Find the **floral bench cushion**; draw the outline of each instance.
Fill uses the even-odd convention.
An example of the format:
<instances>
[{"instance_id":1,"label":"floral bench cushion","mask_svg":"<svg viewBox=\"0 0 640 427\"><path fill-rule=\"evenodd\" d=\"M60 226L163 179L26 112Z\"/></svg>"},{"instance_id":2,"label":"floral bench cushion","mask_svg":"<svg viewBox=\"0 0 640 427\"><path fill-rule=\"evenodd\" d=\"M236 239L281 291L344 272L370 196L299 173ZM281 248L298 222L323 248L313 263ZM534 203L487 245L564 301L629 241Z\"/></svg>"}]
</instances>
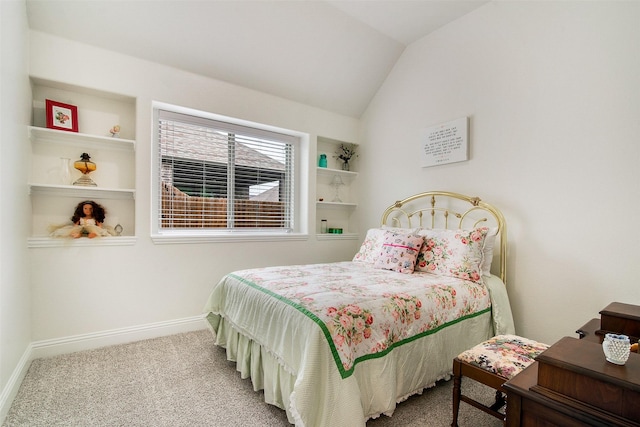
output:
<instances>
[{"instance_id":1,"label":"floral bench cushion","mask_svg":"<svg viewBox=\"0 0 640 427\"><path fill-rule=\"evenodd\" d=\"M498 335L458 355L457 359L495 374L506 379L510 379L532 363L537 356L549 347L547 344L538 342L515 335Z\"/></svg>"}]
</instances>

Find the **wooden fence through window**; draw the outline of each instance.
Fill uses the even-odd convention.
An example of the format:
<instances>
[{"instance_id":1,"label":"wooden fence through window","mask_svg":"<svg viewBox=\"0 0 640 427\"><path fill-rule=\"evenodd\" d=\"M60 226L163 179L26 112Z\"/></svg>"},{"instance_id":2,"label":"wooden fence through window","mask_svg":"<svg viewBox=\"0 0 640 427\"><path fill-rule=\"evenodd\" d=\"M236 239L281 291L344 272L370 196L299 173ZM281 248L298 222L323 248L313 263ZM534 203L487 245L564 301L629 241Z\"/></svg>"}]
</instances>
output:
<instances>
[{"instance_id":1,"label":"wooden fence through window","mask_svg":"<svg viewBox=\"0 0 640 427\"><path fill-rule=\"evenodd\" d=\"M162 191L161 224L162 228L227 228L227 198L194 196L190 196L170 184L162 183ZM285 206L283 202L240 200L236 200L234 212L235 217L234 228L285 228Z\"/></svg>"}]
</instances>

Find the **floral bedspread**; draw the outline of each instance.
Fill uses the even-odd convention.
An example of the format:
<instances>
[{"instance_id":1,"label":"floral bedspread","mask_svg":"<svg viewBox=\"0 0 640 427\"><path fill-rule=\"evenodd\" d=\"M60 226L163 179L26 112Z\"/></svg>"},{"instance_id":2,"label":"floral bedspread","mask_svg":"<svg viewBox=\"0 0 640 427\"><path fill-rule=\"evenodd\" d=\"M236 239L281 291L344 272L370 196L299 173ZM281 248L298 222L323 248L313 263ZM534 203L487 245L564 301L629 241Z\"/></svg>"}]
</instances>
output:
<instances>
[{"instance_id":1,"label":"floral bedspread","mask_svg":"<svg viewBox=\"0 0 640 427\"><path fill-rule=\"evenodd\" d=\"M490 294L484 284L425 273L404 274L375 268L363 263L342 262L338 263L264 268L239 271L228 275L221 281L227 288L246 285L293 307L314 321L322 330L327 340L339 371L343 378L350 376L356 364L369 358L382 357L396 347L439 330L462 320L483 314L491 310Z\"/></svg>"}]
</instances>

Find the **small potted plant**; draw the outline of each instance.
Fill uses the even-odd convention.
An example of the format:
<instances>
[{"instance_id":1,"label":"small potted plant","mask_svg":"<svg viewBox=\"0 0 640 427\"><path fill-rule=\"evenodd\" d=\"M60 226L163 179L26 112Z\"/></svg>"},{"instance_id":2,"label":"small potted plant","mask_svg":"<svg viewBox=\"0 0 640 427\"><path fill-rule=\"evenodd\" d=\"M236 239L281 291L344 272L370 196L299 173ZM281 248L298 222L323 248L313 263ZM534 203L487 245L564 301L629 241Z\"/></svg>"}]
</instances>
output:
<instances>
[{"instance_id":1,"label":"small potted plant","mask_svg":"<svg viewBox=\"0 0 640 427\"><path fill-rule=\"evenodd\" d=\"M352 158L356 158L357 156L355 149L355 145L351 144L340 144L340 146L336 152L334 157L342 161L343 162L342 166L342 170L349 171L350 167L349 163Z\"/></svg>"}]
</instances>

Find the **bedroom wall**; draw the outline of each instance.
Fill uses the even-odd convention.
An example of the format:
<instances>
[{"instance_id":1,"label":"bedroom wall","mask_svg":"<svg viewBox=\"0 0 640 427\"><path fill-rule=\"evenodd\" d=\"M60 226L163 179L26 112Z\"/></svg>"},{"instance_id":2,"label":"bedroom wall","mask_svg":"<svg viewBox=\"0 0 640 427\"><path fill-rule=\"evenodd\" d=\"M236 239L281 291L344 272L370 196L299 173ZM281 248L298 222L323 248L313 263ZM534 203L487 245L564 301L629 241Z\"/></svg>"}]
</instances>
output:
<instances>
[{"instance_id":1,"label":"bedroom wall","mask_svg":"<svg viewBox=\"0 0 640 427\"><path fill-rule=\"evenodd\" d=\"M380 212L394 200L426 190L449 190L477 196L501 208L506 218L509 231L508 287L518 333L551 343L564 336L575 336L574 331L612 301L640 304L640 289L636 280L640 275L640 235L635 224L640 208L640 145L637 138L640 133L640 56L637 49L640 38L640 2L492 2L407 47L363 117L361 140L367 141L360 158L362 180L370 184L362 196L362 230L377 224ZM422 129L465 116L470 118L470 161L422 169L418 162Z\"/></svg>"},{"instance_id":2,"label":"bedroom wall","mask_svg":"<svg viewBox=\"0 0 640 427\"><path fill-rule=\"evenodd\" d=\"M200 316L212 286L225 274L233 270L257 266L317 262L351 259L359 243L353 240L315 242L315 234L303 241L182 244L155 244L150 240L151 220L151 104L154 100L309 133L312 141L310 167L315 168L315 135L356 142L359 121L279 98L112 52L32 31L30 47L30 74L42 78L137 97L136 194L136 225L137 243L133 246L34 248L30 250L32 273L31 284L33 292L33 340L38 342L73 337L98 336L103 331L113 331ZM315 230L315 202L309 201L310 229ZM197 327L205 327L202 320Z\"/></svg>"},{"instance_id":3,"label":"bedroom wall","mask_svg":"<svg viewBox=\"0 0 640 427\"><path fill-rule=\"evenodd\" d=\"M24 1L0 1L0 91L2 95L0 99L0 193L2 197L0 204L0 317L0 422L4 417L9 406L4 404L11 401L21 380L20 373L14 371L31 343L30 302L30 292L28 276L28 252L26 247L27 223L24 219L29 213L29 204L26 186L27 171L24 167L28 144L22 144L30 115L30 94L27 75L28 61L28 34L26 13Z\"/></svg>"}]
</instances>

